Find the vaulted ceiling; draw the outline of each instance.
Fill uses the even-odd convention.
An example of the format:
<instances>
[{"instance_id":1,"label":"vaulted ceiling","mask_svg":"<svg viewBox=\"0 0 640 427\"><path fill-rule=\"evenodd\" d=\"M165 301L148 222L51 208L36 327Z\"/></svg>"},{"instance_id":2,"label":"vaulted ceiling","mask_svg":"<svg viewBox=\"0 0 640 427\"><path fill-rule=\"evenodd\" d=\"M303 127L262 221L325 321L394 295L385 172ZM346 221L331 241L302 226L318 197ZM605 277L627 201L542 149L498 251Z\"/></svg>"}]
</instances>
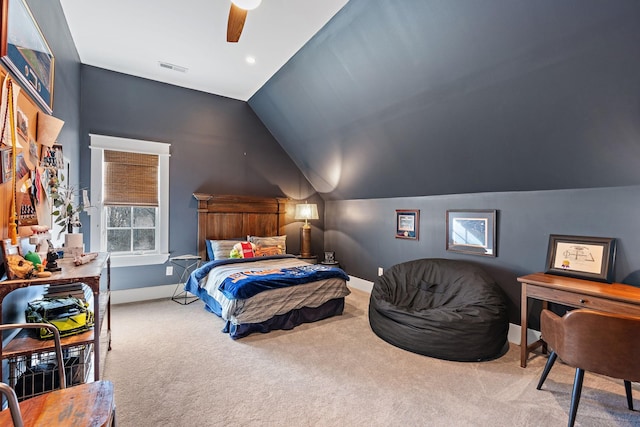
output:
<instances>
[{"instance_id":1,"label":"vaulted ceiling","mask_svg":"<svg viewBox=\"0 0 640 427\"><path fill-rule=\"evenodd\" d=\"M249 105L314 186L327 199L349 199L640 185L640 54L640 3L636 0L365 0L306 2L267 0L250 14L239 45L219 47L226 28L228 1L199 1L196 16L178 19L186 9L191 12L195 4L161 1L148 8L148 2L116 0L116 10L129 12L115 16L92 1L61 0L83 63L103 67L113 51L133 48L134 54L114 70L188 87L187 83L157 67L158 60L183 66L204 83L197 89L247 101ZM259 77L245 71L243 44L260 46L260 52L278 51L299 25L314 27L293 48ZM259 24L259 13L291 11L300 4L322 4L322 19L313 22L307 17L289 15L277 24ZM84 44L97 44L83 35L103 26L113 31L113 40L89 54ZM127 33L142 18L157 18L151 30ZM79 25L83 13L101 17ZM201 28L211 29L200 46ZM273 33L284 37L261 45ZM218 80L224 69L230 79ZM155 73L142 71L152 63ZM155 51L153 45L166 47Z\"/></svg>"},{"instance_id":2,"label":"vaulted ceiling","mask_svg":"<svg viewBox=\"0 0 640 427\"><path fill-rule=\"evenodd\" d=\"M250 105L318 191L330 198L347 199L617 186L640 184L640 54L640 2L633 0L540 0L536 1L472 0L419 0L413 1L351 0L318 34L248 101Z\"/></svg>"}]
</instances>

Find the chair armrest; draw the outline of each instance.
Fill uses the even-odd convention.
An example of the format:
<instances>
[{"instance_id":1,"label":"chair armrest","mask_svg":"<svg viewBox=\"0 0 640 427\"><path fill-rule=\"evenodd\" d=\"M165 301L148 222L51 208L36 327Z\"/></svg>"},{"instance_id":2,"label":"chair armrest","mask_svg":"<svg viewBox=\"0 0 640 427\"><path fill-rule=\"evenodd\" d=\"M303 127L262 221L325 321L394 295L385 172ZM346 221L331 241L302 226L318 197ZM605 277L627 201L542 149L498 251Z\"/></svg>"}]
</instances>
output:
<instances>
[{"instance_id":1,"label":"chair armrest","mask_svg":"<svg viewBox=\"0 0 640 427\"><path fill-rule=\"evenodd\" d=\"M24 425L19 406L17 396L14 390L5 383L0 382L0 393L6 397L14 427L23 427Z\"/></svg>"}]
</instances>

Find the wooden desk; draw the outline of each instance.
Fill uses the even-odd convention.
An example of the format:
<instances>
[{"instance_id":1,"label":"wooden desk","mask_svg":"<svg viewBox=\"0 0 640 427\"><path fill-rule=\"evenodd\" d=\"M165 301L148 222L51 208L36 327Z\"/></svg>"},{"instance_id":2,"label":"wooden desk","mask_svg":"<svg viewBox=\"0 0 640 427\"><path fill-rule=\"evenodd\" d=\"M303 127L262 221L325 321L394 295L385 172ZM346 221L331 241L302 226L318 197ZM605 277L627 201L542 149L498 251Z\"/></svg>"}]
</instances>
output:
<instances>
[{"instance_id":1,"label":"wooden desk","mask_svg":"<svg viewBox=\"0 0 640 427\"><path fill-rule=\"evenodd\" d=\"M543 301L543 308L547 308L548 302L553 302L576 308L585 308L612 313L626 314L640 316L640 288L628 285L617 283L610 284L541 273L534 273L516 279L522 284L521 297L521 367L526 367L529 352L543 344L542 339L528 345L527 340L528 298L534 298Z\"/></svg>"},{"instance_id":2,"label":"wooden desk","mask_svg":"<svg viewBox=\"0 0 640 427\"><path fill-rule=\"evenodd\" d=\"M101 308L106 312L107 326L107 349L111 350L110 279L110 253L100 253L97 258L86 264L75 266L70 258L58 260L58 264L63 270L54 273L49 277L44 278L7 280L0 282L0 319L2 319L2 302L9 293L17 289L31 286L48 285L53 288L57 285L76 283L83 283L90 287L94 298L93 305L95 324L93 329L84 333L67 337L62 339L63 347L88 343L93 343L94 361L94 377L97 382L100 378L100 330L105 316L102 315ZM11 356L48 351L54 351L54 340L40 340L31 336L19 336L13 338L4 349L0 340L0 363L5 358ZM106 290L103 294L101 305L100 284L102 272L106 265L107 272ZM0 364L0 379L3 374L2 367L3 363Z\"/></svg>"}]
</instances>

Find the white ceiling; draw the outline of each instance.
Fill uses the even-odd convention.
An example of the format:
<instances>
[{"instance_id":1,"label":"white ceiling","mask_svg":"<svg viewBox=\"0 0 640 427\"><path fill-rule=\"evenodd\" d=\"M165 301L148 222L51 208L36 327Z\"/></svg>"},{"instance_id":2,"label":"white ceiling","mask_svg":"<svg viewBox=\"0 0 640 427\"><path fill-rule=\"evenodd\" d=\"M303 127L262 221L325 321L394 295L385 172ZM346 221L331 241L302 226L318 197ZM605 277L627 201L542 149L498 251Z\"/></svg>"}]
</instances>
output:
<instances>
[{"instance_id":1,"label":"white ceiling","mask_svg":"<svg viewBox=\"0 0 640 427\"><path fill-rule=\"evenodd\" d=\"M346 4L348 0L264 0L258 9L249 11L239 43L226 43L226 30L231 0L60 0L82 64L89 65L246 101ZM188 68L184 73L160 67L160 61ZM255 64L246 63L248 55L255 58Z\"/></svg>"}]
</instances>

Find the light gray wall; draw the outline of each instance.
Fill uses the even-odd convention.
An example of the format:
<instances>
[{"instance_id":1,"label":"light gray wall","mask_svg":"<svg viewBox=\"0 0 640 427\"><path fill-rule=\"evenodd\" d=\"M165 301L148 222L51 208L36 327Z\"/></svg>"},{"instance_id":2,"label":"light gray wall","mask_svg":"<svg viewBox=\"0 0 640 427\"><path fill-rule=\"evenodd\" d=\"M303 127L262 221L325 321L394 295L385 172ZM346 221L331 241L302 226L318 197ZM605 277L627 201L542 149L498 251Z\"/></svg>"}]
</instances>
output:
<instances>
[{"instance_id":1,"label":"light gray wall","mask_svg":"<svg viewBox=\"0 0 640 427\"><path fill-rule=\"evenodd\" d=\"M615 280L640 286L640 223L637 219L640 212L640 186L590 189L520 192L488 193L400 198L330 201L326 203L325 243L327 250L334 250L341 265L351 274L371 281L375 280L378 267L387 268L400 262L422 258L445 258L466 260L480 265L496 279L509 298L510 321L519 325L520 287L517 276L545 270L549 234L613 237L617 239L617 253ZM448 209L497 209L497 258L446 252L445 215ZM418 241L395 238L395 209L420 209L420 232Z\"/></svg>"}]
</instances>

